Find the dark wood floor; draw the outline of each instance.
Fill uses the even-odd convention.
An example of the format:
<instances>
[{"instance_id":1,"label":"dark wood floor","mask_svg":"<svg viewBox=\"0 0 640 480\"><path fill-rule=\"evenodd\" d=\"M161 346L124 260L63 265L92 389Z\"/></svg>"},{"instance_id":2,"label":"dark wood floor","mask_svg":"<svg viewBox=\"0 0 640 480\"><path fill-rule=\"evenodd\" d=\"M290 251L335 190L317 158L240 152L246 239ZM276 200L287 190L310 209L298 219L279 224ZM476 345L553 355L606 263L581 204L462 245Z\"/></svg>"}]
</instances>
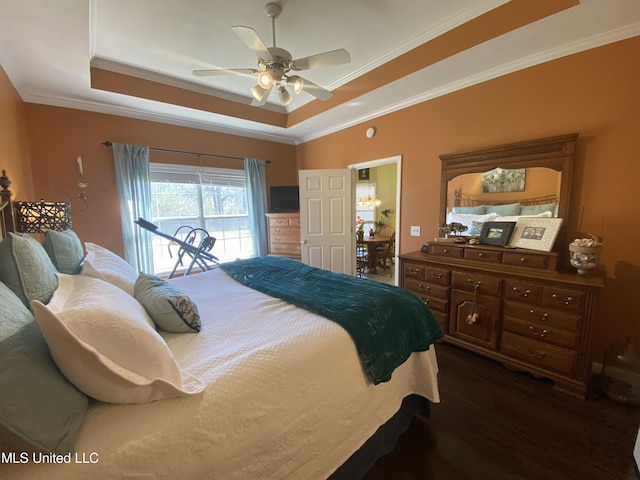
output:
<instances>
[{"instance_id":1,"label":"dark wood floor","mask_svg":"<svg viewBox=\"0 0 640 480\"><path fill-rule=\"evenodd\" d=\"M510 371L498 363L447 344L438 344L436 351L438 355L441 403L432 405L431 417L424 419L415 419L392 453L378 461L364 480L411 479L457 480L467 479L482 480L521 479L550 480L639 480L640 476L633 460L632 452L640 420L640 409L615 403L599 395L588 401L574 398L553 389L550 382L534 378L527 374Z\"/></svg>"}]
</instances>

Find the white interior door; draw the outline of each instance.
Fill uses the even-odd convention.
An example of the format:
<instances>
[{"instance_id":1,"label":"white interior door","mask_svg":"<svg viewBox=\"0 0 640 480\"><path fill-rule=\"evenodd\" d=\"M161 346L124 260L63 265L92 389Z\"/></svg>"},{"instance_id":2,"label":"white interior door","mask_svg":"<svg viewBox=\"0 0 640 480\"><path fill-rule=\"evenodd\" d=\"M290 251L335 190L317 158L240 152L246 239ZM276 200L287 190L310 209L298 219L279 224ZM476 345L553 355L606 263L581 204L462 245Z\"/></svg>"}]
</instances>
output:
<instances>
[{"instance_id":1,"label":"white interior door","mask_svg":"<svg viewBox=\"0 0 640 480\"><path fill-rule=\"evenodd\" d=\"M353 175L354 170L344 169L335 170L324 169L320 170L300 170L299 175L300 197L301 248L302 262L326 270L353 275L355 243L354 228Z\"/></svg>"}]
</instances>

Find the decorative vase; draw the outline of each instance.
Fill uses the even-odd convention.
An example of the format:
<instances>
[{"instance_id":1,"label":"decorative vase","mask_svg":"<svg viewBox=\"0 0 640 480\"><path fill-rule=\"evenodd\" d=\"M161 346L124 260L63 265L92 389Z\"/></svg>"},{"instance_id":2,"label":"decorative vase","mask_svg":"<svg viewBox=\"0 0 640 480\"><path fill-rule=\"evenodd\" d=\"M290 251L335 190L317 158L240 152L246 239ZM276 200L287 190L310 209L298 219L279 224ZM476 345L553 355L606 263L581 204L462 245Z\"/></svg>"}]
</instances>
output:
<instances>
[{"instance_id":1,"label":"decorative vase","mask_svg":"<svg viewBox=\"0 0 640 480\"><path fill-rule=\"evenodd\" d=\"M357 240L359 241L363 241L364 235L364 231L359 230L359 231L356 232L357 236Z\"/></svg>"},{"instance_id":2,"label":"decorative vase","mask_svg":"<svg viewBox=\"0 0 640 480\"><path fill-rule=\"evenodd\" d=\"M577 269L577 274L587 274L589 270L594 269L598 264L602 247L601 245L593 246L583 246L571 244L569 245L570 259L570 264Z\"/></svg>"}]
</instances>

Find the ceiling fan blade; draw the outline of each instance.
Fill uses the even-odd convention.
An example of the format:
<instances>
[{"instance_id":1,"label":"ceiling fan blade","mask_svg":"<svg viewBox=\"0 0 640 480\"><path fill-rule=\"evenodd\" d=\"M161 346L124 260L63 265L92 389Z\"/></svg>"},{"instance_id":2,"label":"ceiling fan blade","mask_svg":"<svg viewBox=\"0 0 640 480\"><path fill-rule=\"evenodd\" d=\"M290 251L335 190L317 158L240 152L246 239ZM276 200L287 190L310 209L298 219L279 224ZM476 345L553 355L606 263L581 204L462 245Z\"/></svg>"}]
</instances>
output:
<instances>
[{"instance_id":1,"label":"ceiling fan blade","mask_svg":"<svg viewBox=\"0 0 640 480\"><path fill-rule=\"evenodd\" d=\"M252 106L264 106L273 88L273 85L268 88L268 89L264 94L261 99L262 100L258 100L254 98L251 103Z\"/></svg>"},{"instance_id":2,"label":"ceiling fan blade","mask_svg":"<svg viewBox=\"0 0 640 480\"><path fill-rule=\"evenodd\" d=\"M294 60L294 70L304 70L335 65L347 63L351 62L351 55L344 49L340 49L331 51L306 57L300 59Z\"/></svg>"},{"instance_id":3,"label":"ceiling fan blade","mask_svg":"<svg viewBox=\"0 0 640 480\"><path fill-rule=\"evenodd\" d=\"M231 28L242 41L261 59L272 60L273 58L267 47L255 31L254 29L244 26L233 26Z\"/></svg>"},{"instance_id":4,"label":"ceiling fan blade","mask_svg":"<svg viewBox=\"0 0 640 480\"><path fill-rule=\"evenodd\" d=\"M325 101L330 99L333 95L333 93L321 87L316 84L305 79L303 79L303 91L312 95L321 100Z\"/></svg>"},{"instance_id":5,"label":"ceiling fan blade","mask_svg":"<svg viewBox=\"0 0 640 480\"><path fill-rule=\"evenodd\" d=\"M193 75L198 76L212 76L232 74L247 76L250 76L258 72L258 70L252 68L248 68L226 69L221 68L219 69L211 69L193 70Z\"/></svg>"}]
</instances>

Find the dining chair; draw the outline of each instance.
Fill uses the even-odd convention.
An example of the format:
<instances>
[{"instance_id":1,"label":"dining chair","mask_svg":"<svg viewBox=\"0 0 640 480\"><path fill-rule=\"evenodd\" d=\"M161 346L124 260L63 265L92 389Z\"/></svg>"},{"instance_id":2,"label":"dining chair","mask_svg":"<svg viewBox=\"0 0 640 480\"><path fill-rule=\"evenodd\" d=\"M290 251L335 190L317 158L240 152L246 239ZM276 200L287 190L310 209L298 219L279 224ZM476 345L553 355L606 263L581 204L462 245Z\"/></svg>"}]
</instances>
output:
<instances>
[{"instance_id":1,"label":"dining chair","mask_svg":"<svg viewBox=\"0 0 640 480\"><path fill-rule=\"evenodd\" d=\"M356 264L357 276L362 277L365 269L368 265L368 249L364 242L357 236L356 245Z\"/></svg>"}]
</instances>

